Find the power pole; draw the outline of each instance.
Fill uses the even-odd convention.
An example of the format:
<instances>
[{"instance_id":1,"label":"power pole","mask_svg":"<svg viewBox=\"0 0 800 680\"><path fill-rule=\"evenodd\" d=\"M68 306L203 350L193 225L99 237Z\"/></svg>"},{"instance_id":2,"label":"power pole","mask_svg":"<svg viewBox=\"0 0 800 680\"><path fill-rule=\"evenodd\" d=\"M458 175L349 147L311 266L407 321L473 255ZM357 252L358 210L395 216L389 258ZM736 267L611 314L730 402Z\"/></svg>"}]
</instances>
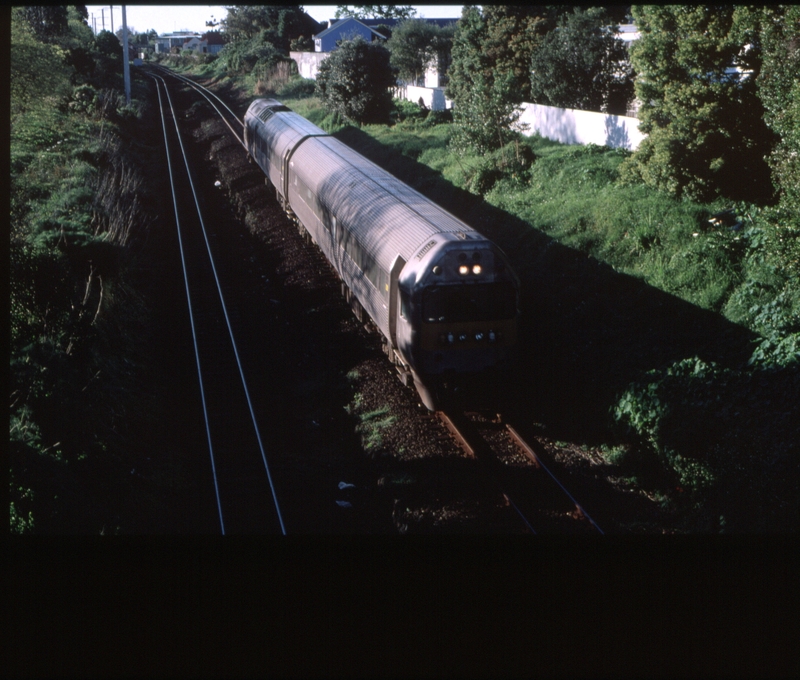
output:
<instances>
[{"instance_id":1,"label":"power pole","mask_svg":"<svg viewBox=\"0 0 800 680\"><path fill-rule=\"evenodd\" d=\"M111 32L114 33L113 14L113 6L110 6L110 13L111 17L110 22L111 20Z\"/></svg>"},{"instance_id":2,"label":"power pole","mask_svg":"<svg viewBox=\"0 0 800 680\"><path fill-rule=\"evenodd\" d=\"M105 26L104 9L101 8L101 14L102 26L102 30L105 31Z\"/></svg>"},{"instance_id":3,"label":"power pole","mask_svg":"<svg viewBox=\"0 0 800 680\"><path fill-rule=\"evenodd\" d=\"M123 66L124 82L126 98L126 104L130 106L131 100L130 73L128 45L128 35L126 17L126 6L123 4L122 9L123 35Z\"/></svg>"}]
</instances>

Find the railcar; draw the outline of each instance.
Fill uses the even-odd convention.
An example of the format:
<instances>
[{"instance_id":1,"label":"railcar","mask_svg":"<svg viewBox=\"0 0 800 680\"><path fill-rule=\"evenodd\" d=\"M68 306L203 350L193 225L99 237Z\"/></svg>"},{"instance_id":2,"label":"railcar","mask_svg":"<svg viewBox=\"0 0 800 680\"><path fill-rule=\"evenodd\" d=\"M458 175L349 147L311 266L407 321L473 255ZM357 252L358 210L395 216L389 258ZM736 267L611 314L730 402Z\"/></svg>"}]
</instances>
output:
<instances>
[{"instance_id":1,"label":"railcar","mask_svg":"<svg viewBox=\"0 0 800 680\"><path fill-rule=\"evenodd\" d=\"M255 99L244 117L247 152L263 171L279 202L305 235L313 239L341 279L343 292L362 321L365 313L383 335L384 349L406 384L414 384L424 405L431 410L439 408L461 379L509 369L516 355L519 282L502 250L465 223L275 99Z\"/></svg>"}]
</instances>

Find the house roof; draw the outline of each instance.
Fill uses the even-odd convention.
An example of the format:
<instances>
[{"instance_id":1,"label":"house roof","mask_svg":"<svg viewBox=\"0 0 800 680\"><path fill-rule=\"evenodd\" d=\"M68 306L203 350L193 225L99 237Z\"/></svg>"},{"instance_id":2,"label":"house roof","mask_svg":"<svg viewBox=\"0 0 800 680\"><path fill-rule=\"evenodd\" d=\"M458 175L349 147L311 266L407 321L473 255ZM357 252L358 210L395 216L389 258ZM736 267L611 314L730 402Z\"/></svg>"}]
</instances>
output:
<instances>
[{"instance_id":1,"label":"house roof","mask_svg":"<svg viewBox=\"0 0 800 680\"><path fill-rule=\"evenodd\" d=\"M346 17L342 19L337 20L333 23L325 30L315 35L314 38L317 39L324 37L341 29L346 23L353 22L360 24L376 35L382 38L387 38L383 34L377 31L365 22L351 17Z\"/></svg>"},{"instance_id":2,"label":"house roof","mask_svg":"<svg viewBox=\"0 0 800 680\"><path fill-rule=\"evenodd\" d=\"M393 28L406 19L357 19L353 17L346 17L342 19L330 19L328 28L314 36L314 38L320 38L325 36L336 28L340 28L343 23L349 21L354 21L364 26L380 37L385 38L382 34L375 30L375 28L382 25ZM459 20L452 18L440 19L434 18L430 19L426 18L420 20L442 27L454 24Z\"/></svg>"}]
</instances>

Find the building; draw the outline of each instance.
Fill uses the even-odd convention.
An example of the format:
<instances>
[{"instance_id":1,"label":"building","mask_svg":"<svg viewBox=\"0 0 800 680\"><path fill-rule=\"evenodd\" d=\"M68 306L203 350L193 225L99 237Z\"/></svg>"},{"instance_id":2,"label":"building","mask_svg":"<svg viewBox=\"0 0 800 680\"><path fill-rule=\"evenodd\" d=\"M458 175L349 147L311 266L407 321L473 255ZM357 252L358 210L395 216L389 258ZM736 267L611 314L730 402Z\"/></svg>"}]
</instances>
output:
<instances>
[{"instance_id":1,"label":"building","mask_svg":"<svg viewBox=\"0 0 800 680\"><path fill-rule=\"evenodd\" d=\"M369 42L379 39L386 40L387 36L368 25L369 20L360 20L350 17L346 18L329 22L329 27L314 37L315 52L324 52L329 53L336 49L338 43L343 40L351 40L358 36ZM380 22L388 25L385 21Z\"/></svg>"},{"instance_id":2,"label":"building","mask_svg":"<svg viewBox=\"0 0 800 680\"><path fill-rule=\"evenodd\" d=\"M165 34L157 38L155 42L155 53L169 53L174 46L183 49L185 44L193 39L200 41L202 37L201 34L189 31L180 31L169 34Z\"/></svg>"}]
</instances>

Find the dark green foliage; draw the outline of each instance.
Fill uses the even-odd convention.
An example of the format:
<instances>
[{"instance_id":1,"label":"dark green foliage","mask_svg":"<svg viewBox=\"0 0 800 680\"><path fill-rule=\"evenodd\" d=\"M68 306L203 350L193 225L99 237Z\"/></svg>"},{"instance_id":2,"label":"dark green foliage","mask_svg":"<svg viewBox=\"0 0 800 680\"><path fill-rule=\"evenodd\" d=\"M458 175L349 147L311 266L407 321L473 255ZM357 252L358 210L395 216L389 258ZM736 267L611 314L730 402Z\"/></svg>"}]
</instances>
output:
<instances>
[{"instance_id":1,"label":"dark green foliage","mask_svg":"<svg viewBox=\"0 0 800 680\"><path fill-rule=\"evenodd\" d=\"M530 178L529 171L536 159L534 151L529 145L516 141L484 157L473 169L466 188L472 193L483 197L499 181L503 179L522 184L527 183Z\"/></svg>"},{"instance_id":2,"label":"dark green foliage","mask_svg":"<svg viewBox=\"0 0 800 680\"><path fill-rule=\"evenodd\" d=\"M290 51L314 51L314 43L312 37L302 35L297 38L292 39L290 42Z\"/></svg>"},{"instance_id":3,"label":"dark green foliage","mask_svg":"<svg viewBox=\"0 0 800 680\"><path fill-rule=\"evenodd\" d=\"M422 20L411 19L398 24L387 44L391 54L391 64L398 71L398 75L408 84L415 85L423 77L428 66L437 58L445 58L451 47L454 28L441 28Z\"/></svg>"},{"instance_id":4,"label":"dark green foliage","mask_svg":"<svg viewBox=\"0 0 800 680\"><path fill-rule=\"evenodd\" d=\"M95 108L99 100L97 91L91 85L81 85L74 90L72 100L69 104L69 108L84 113L91 113Z\"/></svg>"},{"instance_id":5,"label":"dark green foliage","mask_svg":"<svg viewBox=\"0 0 800 680\"><path fill-rule=\"evenodd\" d=\"M471 90L465 92L456 104L454 114L454 132L451 142L454 149L464 151L471 150L480 154L486 153L503 147L517 136L516 128L522 110L514 102L514 80L510 74L503 76L498 75L488 79L481 74L476 74Z\"/></svg>"},{"instance_id":6,"label":"dark green foliage","mask_svg":"<svg viewBox=\"0 0 800 680\"><path fill-rule=\"evenodd\" d=\"M785 516L780 521L796 523L797 499L792 490L796 482L800 411L795 395L800 386L800 364L797 360L798 348L795 342L793 361L780 368L760 366L738 369L728 369L694 358L679 361L663 370L652 371L622 394L612 411L613 418L639 455L625 466L653 488L659 488L677 499L684 497L691 507L698 502L713 514L717 508L737 519L730 529L770 530L770 516L753 517L752 510L736 516L736 506L777 509L774 497L782 498Z\"/></svg>"},{"instance_id":7,"label":"dark green foliage","mask_svg":"<svg viewBox=\"0 0 800 680\"><path fill-rule=\"evenodd\" d=\"M569 10L571 6L511 5L487 5L482 7L482 13L487 28L481 47L485 64L483 71L485 76L496 73L502 77L513 77L514 102L531 101L530 87L531 83L531 57L544 36L555 28L558 17Z\"/></svg>"},{"instance_id":8,"label":"dark green foliage","mask_svg":"<svg viewBox=\"0 0 800 680\"><path fill-rule=\"evenodd\" d=\"M392 97L390 89L396 82L394 72L390 64L389 51L383 46L357 38L351 41L346 41L321 64L317 76L317 92L329 110L334 111L351 121L359 125L367 123L389 123L392 104Z\"/></svg>"},{"instance_id":9,"label":"dark green foliage","mask_svg":"<svg viewBox=\"0 0 800 680\"><path fill-rule=\"evenodd\" d=\"M416 10L410 6L380 5L338 5L334 18L338 19L351 16L357 19L408 19L412 17L416 14Z\"/></svg>"},{"instance_id":10,"label":"dark green foliage","mask_svg":"<svg viewBox=\"0 0 800 680\"><path fill-rule=\"evenodd\" d=\"M9 289L10 315L10 509L12 531L99 531L103 523L94 504L99 494L88 495L85 475L89 465L107 484L116 455L113 443L125 426L116 417L131 406L128 344L133 324L119 312L132 310L123 303L134 232L145 237L148 224L142 206L152 201L131 163L132 138L141 133L138 102L128 107L121 92L96 87L104 81L116 79L121 49L116 38L107 31L95 39L78 12L70 9L68 31L57 35L54 44L39 41L15 9L12 20L12 83L12 111L25 110L11 124ZM73 60L78 51L87 62L82 65ZM36 70L43 65L52 66L43 73Z\"/></svg>"},{"instance_id":11,"label":"dark green foliage","mask_svg":"<svg viewBox=\"0 0 800 680\"><path fill-rule=\"evenodd\" d=\"M101 31L97 34L96 41L96 48L100 55L120 60L122 59L123 51L122 45L114 34L109 31Z\"/></svg>"},{"instance_id":12,"label":"dark green foliage","mask_svg":"<svg viewBox=\"0 0 800 680\"><path fill-rule=\"evenodd\" d=\"M532 53L531 101L556 107L624 114L633 95L633 77L625 46L608 28L610 19L602 8L590 8L586 10L576 8L573 13L561 15L558 30L550 31Z\"/></svg>"},{"instance_id":13,"label":"dark green foliage","mask_svg":"<svg viewBox=\"0 0 800 680\"><path fill-rule=\"evenodd\" d=\"M276 49L284 54L288 53L292 40L305 36L311 36L321 31L321 25L303 11L301 6L293 5L288 6L270 5L247 5L245 6L229 6L227 16L222 22L225 34L230 42L248 41L260 36L262 42L270 43Z\"/></svg>"},{"instance_id":14,"label":"dark green foliage","mask_svg":"<svg viewBox=\"0 0 800 680\"><path fill-rule=\"evenodd\" d=\"M269 34L266 30L251 37L240 39L225 45L219 56L220 60L228 72L232 74L247 74L257 68L268 69L276 65L283 57L281 52L269 39Z\"/></svg>"},{"instance_id":15,"label":"dark green foliage","mask_svg":"<svg viewBox=\"0 0 800 680\"><path fill-rule=\"evenodd\" d=\"M452 143L454 148L463 151L470 149L482 153L501 148L517 134L511 129L519 118L518 104L522 101L520 95L519 82L512 70L500 70L486 48L489 38L489 26L476 7L466 6L457 25L453 41L452 62L447 90L448 96L454 100L454 132Z\"/></svg>"},{"instance_id":16,"label":"dark green foliage","mask_svg":"<svg viewBox=\"0 0 800 680\"><path fill-rule=\"evenodd\" d=\"M21 12L39 40L51 43L55 42L68 31L68 6L53 5L51 6L22 6Z\"/></svg>"},{"instance_id":17,"label":"dark green foliage","mask_svg":"<svg viewBox=\"0 0 800 680\"><path fill-rule=\"evenodd\" d=\"M761 51L753 27L752 15L747 9L730 6L634 6L633 11L642 37L631 46L631 59L637 74L636 91L640 101L640 129L648 135L632 158L628 170L646 183L675 195L707 200L718 195L739 200L767 202L772 192L769 170L763 159L769 153L774 139L763 120L763 106L755 91L761 64ZM728 72L737 66L751 73Z\"/></svg>"},{"instance_id":18,"label":"dark green foliage","mask_svg":"<svg viewBox=\"0 0 800 680\"><path fill-rule=\"evenodd\" d=\"M420 121L426 118L426 112L417 104L405 99L394 99L391 117L393 123L409 121Z\"/></svg>"},{"instance_id":19,"label":"dark green foliage","mask_svg":"<svg viewBox=\"0 0 800 680\"><path fill-rule=\"evenodd\" d=\"M781 5L776 7L763 7L761 38L764 56L764 62L758 80L758 93L764 105L764 119L771 130L781 138L769 159L775 183L780 194L781 221L791 223L795 229L800 228L800 155L800 8L796 5ZM795 265L799 254L796 250Z\"/></svg>"}]
</instances>

